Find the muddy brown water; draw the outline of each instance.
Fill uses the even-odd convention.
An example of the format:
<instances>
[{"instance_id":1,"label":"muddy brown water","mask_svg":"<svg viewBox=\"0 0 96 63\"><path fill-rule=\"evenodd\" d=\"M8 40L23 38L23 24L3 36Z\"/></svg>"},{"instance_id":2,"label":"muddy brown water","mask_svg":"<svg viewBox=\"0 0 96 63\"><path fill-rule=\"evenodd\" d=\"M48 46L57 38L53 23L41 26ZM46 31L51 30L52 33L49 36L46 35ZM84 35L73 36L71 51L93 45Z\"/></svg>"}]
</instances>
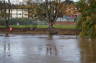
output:
<instances>
[{"instance_id":1,"label":"muddy brown water","mask_svg":"<svg viewBox=\"0 0 96 63\"><path fill-rule=\"evenodd\" d=\"M22 35L10 34L9 36L5 37L5 35L0 35L0 63L96 63L96 40L93 40L93 41L89 39L81 39L78 37L71 35L52 35L54 36L46 35L31 35L25 34L27 35Z\"/></svg>"}]
</instances>

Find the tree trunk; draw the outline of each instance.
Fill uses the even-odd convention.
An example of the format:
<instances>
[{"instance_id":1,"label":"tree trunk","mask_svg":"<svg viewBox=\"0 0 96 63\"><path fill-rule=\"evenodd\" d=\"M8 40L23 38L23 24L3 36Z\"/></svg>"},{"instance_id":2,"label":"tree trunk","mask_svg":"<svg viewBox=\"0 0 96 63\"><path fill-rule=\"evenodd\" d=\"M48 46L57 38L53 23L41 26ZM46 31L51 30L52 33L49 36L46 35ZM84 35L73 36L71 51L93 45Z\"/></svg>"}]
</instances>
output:
<instances>
[{"instance_id":1,"label":"tree trunk","mask_svg":"<svg viewBox=\"0 0 96 63\"><path fill-rule=\"evenodd\" d=\"M53 28L53 22L49 22L48 25L50 30L51 29Z\"/></svg>"}]
</instances>

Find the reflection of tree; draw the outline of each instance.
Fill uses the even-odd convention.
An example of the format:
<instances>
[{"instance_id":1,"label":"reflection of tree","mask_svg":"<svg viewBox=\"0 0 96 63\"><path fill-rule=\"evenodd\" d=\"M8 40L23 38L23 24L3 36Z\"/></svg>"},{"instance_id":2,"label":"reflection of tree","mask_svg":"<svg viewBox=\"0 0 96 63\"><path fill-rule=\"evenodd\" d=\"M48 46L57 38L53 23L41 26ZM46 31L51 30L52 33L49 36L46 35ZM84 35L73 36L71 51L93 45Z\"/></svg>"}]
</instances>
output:
<instances>
[{"instance_id":1,"label":"reflection of tree","mask_svg":"<svg viewBox=\"0 0 96 63\"><path fill-rule=\"evenodd\" d=\"M51 40L53 39L53 35L52 34L48 34L48 39Z\"/></svg>"},{"instance_id":2,"label":"reflection of tree","mask_svg":"<svg viewBox=\"0 0 96 63\"><path fill-rule=\"evenodd\" d=\"M53 40L52 42L53 38L53 35L50 35L49 33L48 37L48 41L49 41L47 45L46 43L46 54L51 56L52 55L56 56L57 54L57 49L55 44ZM50 43L49 44L49 42L50 42Z\"/></svg>"},{"instance_id":3,"label":"reflection of tree","mask_svg":"<svg viewBox=\"0 0 96 63\"><path fill-rule=\"evenodd\" d=\"M46 47L46 54L51 56L52 55L56 56L57 54L57 50L56 46L51 44L47 44Z\"/></svg>"},{"instance_id":4,"label":"reflection of tree","mask_svg":"<svg viewBox=\"0 0 96 63\"><path fill-rule=\"evenodd\" d=\"M81 40L80 41L81 54L81 57L82 63L91 63L94 62L92 63L96 62L96 44L95 43L96 41L94 40L90 41L92 40L83 39Z\"/></svg>"},{"instance_id":5,"label":"reflection of tree","mask_svg":"<svg viewBox=\"0 0 96 63\"><path fill-rule=\"evenodd\" d=\"M10 41L9 36L10 35L6 34L4 40L5 40L4 43L4 52L5 56L7 53L9 57L10 55Z\"/></svg>"}]
</instances>

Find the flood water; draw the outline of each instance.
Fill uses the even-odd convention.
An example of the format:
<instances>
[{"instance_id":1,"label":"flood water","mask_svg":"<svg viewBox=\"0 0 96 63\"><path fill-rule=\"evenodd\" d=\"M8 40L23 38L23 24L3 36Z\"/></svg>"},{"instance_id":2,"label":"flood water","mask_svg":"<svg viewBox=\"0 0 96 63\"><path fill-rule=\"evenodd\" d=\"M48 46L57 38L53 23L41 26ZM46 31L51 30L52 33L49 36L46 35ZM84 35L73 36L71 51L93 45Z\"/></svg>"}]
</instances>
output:
<instances>
[{"instance_id":1,"label":"flood water","mask_svg":"<svg viewBox=\"0 0 96 63\"><path fill-rule=\"evenodd\" d=\"M8 36L6 37L3 35L0 36L0 63L96 63L96 45L95 40L91 41L90 39L81 39L75 36L69 35L52 35L54 36L46 35L22 35L10 34L8 38Z\"/></svg>"}]
</instances>

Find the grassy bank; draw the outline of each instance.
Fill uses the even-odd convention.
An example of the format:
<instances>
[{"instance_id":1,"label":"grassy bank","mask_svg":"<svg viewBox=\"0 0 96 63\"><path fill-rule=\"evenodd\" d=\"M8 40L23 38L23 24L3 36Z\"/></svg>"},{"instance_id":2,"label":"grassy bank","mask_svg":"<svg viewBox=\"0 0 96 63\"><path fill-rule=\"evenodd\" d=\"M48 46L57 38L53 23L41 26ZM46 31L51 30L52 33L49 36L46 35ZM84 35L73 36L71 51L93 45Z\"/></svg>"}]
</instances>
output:
<instances>
[{"instance_id":1,"label":"grassy bank","mask_svg":"<svg viewBox=\"0 0 96 63\"><path fill-rule=\"evenodd\" d=\"M48 28L48 25L23 25L15 26L17 25L13 25L9 27L18 28L35 28L33 27L38 28ZM54 25L54 28L67 29L76 29L76 25L70 24L66 24L64 25ZM7 26L0 26L0 28L5 28Z\"/></svg>"},{"instance_id":2,"label":"grassy bank","mask_svg":"<svg viewBox=\"0 0 96 63\"><path fill-rule=\"evenodd\" d=\"M65 25L54 25L55 28L66 29L76 29L76 25L71 24L67 24Z\"/></svg>"},{"instance_id":3,"label":"grassy bank","mask_svg":"<svg viewBox=\"0 0 96 63\"><path fill-rule=\"evenodd\" d=\"M6 26L0 26L0 28L6 28Z\"/></svg>"}]
</instances>

